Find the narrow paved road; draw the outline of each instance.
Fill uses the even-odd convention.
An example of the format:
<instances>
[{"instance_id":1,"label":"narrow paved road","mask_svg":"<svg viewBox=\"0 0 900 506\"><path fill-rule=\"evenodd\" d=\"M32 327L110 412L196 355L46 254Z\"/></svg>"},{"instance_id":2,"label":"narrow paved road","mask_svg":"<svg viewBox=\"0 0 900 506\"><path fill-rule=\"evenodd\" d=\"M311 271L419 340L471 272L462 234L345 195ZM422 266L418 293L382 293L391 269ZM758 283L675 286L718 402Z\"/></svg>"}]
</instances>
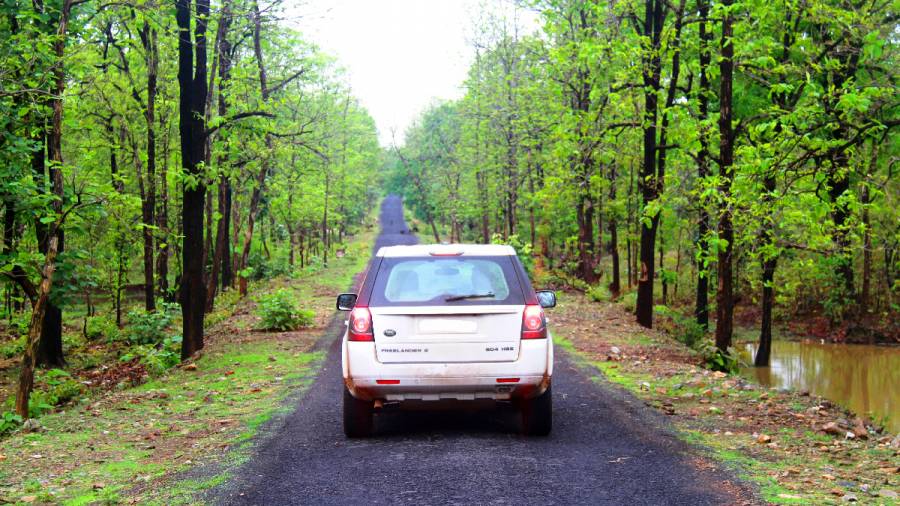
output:
<instances>
[{"instance_id":1,"label":"narrow paved road","mask_svg":"<svg viewBox=\"0 0 900 506\"><path fill-rule=\"evenodd\" d=\"M665 429L665 421L634 398L605 383L593 381L562 352L558 351L554 379L554 430L548 438L523 438L517 434L512 413L501 411L457 413L388 413L377 419L378 436L367 440L345 440L341 425L340 327L334 326L327 338L328 357L319 376L291 413L260 442L251 460L234 474L234 478L215 493L215 500L223 504L516 504L738 504L747 502L748 492L723 473L709 467ZM384 202L381 213L382 233L375 246L415 243L404 222L400 198L390 196Z\"/></svg>"}]
</instances>

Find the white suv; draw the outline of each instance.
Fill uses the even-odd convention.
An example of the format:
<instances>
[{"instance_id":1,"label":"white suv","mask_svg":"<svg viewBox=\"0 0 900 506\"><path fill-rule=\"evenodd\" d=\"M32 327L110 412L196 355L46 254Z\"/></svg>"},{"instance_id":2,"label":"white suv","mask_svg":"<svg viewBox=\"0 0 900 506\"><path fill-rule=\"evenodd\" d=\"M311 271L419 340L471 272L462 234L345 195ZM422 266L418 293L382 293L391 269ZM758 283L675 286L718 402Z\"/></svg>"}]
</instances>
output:
<instances>
[{"instance_id":1,"label":"white suv","mask_svg":"<svg viewBox=\"0 0 900 506\"><path fill-rule=\"evenodd\" d=\"M365 437L372 433L374 412L388 404L447 400L466 401L482 400L511 401L521 415L523 433L530 435L547 435L552 428L552 398L553 346L543 309L556 306L556 295L550 291L534 291L526 272L512 247L499 245L421 245L382 247L375 255L358 294L340 294L336 303L339 310L350 311L342 346L344 433L349 437Z\"/></svg>"}]
</instances>

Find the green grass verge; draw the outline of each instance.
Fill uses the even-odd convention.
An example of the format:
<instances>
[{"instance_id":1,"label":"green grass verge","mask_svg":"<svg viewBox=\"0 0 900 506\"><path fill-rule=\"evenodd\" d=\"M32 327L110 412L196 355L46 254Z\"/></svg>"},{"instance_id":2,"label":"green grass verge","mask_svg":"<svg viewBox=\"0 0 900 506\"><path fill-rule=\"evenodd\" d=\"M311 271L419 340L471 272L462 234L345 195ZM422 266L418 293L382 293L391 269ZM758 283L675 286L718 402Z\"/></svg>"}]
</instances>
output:
<instances>
[{"instance_id":1,"label":"green grass verge","mask_svg":"<svg viewBox=\"0 0 900 506\"><path fill-rule=\"evenodd\" d=\"M309 352L321 330L282 335L253 332L253 311L239 310L245 305L228 292L220 297L210 330L215 333L217 324L225 325L200 357L188 368L173 369L139 386L95 394L78 404L40 417L43 431L31 433L18 432L0 441L0 503L107 504L134 502L154 504L192 504L200 502L204 492L227 481L234 469L249 458L252 441L269 419L294 409L284 398L298 395L312 383L324 359L324 352ZM251 283L251 308L253 297L284 287L292 291L304 308L316 310L320 324L331 318L335 293L347 290L368 262L376 231L373 227L352 238L343 257L330 259L329 265L302 271L292 277Z\"/></svg>"}]
</instances>

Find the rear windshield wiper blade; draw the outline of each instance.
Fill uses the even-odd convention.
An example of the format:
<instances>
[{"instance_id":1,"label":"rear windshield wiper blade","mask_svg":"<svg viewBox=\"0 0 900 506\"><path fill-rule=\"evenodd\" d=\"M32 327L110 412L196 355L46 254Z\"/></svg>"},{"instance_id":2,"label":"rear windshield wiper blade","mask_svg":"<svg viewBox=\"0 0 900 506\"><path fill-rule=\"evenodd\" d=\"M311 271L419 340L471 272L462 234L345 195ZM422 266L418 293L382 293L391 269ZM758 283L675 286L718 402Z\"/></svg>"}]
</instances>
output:
<instances>
[{"instance_id":1,"label":"rear windshield wiper blade","mask_svg":"<svg viewBox=\"0 0 900 506\"><path fill-rule=\"evenodd\" d=\"M487 292L480 294L471 294L450 296L445 298L447 302L478 298L492 298L496 295L492 292Z\"/></svg>"}]
</instances>

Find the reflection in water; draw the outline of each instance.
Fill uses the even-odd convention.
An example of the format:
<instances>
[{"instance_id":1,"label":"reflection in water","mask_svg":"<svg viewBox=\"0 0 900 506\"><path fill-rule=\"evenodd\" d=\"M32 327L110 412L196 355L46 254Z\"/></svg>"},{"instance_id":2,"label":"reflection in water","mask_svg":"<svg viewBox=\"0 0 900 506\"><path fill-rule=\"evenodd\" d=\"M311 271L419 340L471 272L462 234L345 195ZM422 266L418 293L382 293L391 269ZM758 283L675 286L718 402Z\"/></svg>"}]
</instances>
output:
<instances>
[{"instance_id":1,"label":"reflection in water","mask_svg":"<svg viewBox=\"0 0 900 506\"><path fill-rule=\"evenodd\" d=\"M820 344L809 342L774 341L770 368L746 368L744 374L769 387L804 389L848 408L856 413L873 415L878 420L887 417L887 428L892 432L900 432L900 348L863 345ZM748 343L745 348L749 360L755 352L756 343Z\"/></svg>"}]
</instances>

